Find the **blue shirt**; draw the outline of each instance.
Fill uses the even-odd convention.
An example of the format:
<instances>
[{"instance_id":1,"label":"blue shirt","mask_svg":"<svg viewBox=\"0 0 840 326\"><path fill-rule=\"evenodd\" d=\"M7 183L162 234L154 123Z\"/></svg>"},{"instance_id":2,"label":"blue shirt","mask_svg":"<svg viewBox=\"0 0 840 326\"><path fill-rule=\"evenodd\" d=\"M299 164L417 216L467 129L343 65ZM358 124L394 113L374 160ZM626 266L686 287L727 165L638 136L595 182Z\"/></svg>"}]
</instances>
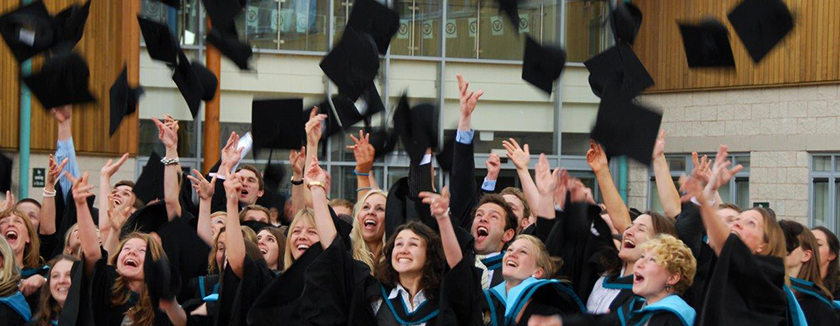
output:
<instances>
[{"instance_id":1,"label":"blue shirt","mask_svg":"<svg viewBox=\"0 0 840 326\"><path fill-rule=\"evenodd\" d=\"M60 164L65 158L69 159L63 171L68 171L74 178L78 178L81 174L77 162L73 139L71 136L68 140L57 140L57 147L55 155L56 162ZM65 201L65 203L70 201L68 194L72 186L72 182L62 174L59 177L59 181Z\"/></svg>"}]
</instances>

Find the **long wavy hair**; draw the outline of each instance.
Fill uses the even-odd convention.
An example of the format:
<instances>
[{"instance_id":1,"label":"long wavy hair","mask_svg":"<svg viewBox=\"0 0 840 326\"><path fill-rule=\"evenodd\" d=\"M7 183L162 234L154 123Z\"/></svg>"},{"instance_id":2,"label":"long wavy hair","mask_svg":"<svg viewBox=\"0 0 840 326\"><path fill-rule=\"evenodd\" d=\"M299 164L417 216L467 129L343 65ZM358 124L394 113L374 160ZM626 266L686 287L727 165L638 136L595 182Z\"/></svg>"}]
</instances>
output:
<instances>
[{"instance_id":1,"label":"long wavy hair","mask_svg":"<svg viewBox=\"0 0 840 326\"><path fill-rule=\"evenodd\" d=\"M375 268L377 253L372 252L366 241L364 240L362 232L363 225L359 221L359 214L364 204L371 196L378 195L387 198L387 193L379 189L374 189L366 193L355 205L353 211L353 217L352 230L350 235L353 253L353 258L366 264L371 270L372 273ZM384 231L381 241L383 247L387 240ZM381 251L378 255L381 261L383 257ZM380 226L384 229L385 225L384 224Z\"/></svg>"},{"instance_id":2,"label":"long wavy hair","mask_svg":"<svg viewBox=\"0 0 840 326\"><path fill-rule=\"evenodd\" d=\"M152 305L147 286L144 284L138 300L134 307L125 313L135 326L148 326L154 324L154 317L155 313ZM116 252L117 253L121 252L128 240L135 239L140 239L146 242L151 253L152 258L156 261L166 256L160 243L148 234L137 232L132 232L121 241ZM120 275L116 279L111 291L111 305L115 307L127 304L131 296L131 291L128 286L128 281ZM116 266L119 255L117 254L109 257L109 265ZM144 261L144 265L147 263L153 263Z\"/></svg>"},{"instance_id":3,"label":"long wavy hair","mask_svg":"<svg viewBox=\"0 0 840 326\"><path fill-rule=\"evenodd\" d=\"M383 250L383 259L377 263L376 268L375 277L384 285L390 288L395 287L399 282L399 274L392 266L391 259L395 245L396 238L403 230L410 230L416 234L426 242L426 257L422 272L422 278L420 284L421 288L424 292L427 299L432 300L437 296L442 280L444 269L446 265L441 239L431 228L417 221L412 221L398 227L386 243Z\"/></svg>"},{"instance_id":4,"label":"long wavy hair","mask_svg":"<svg viewBox=\"0 0 840 326\"><path fill-rule=\"evenodd\" d=\"M835 255L834 259L829 261L826 275L823 279L823 282L827 289L832 293L837 290L838 285L840 282L840 259L840 241L833 232L824 227L820 226L812 229L813 230L819 230L825 234L830 253ZM822 257L819 259L830 259L827 257Z\"/></svg>"},{"instance_id":5,"label":"long wavy hair","mask_svg":"<svg viewBox=\"0 0 840 326\"><path fill-rule=\"evenodd\" d=\"M286 270L291 267L295 260L292 254L294 247L291 242L292 240L291 233L298 223L305 221L314 227L315 226L314 213L311 209L303 209L298 212L290 224L287 233L289 234L286 238L286 242L284 250L283 259L283 265Z\"/></svg>"},{"instance_id":6,"label":"long wavy hair","mask_svg":"<svg viewBox=\"0 0 840 326\"><path fill-rule=\"evenodd\" d=\"M53 297L50 290L50 280L48 279L42 286L40 293L39 304L37 312L33 318L34 325L43 326L52 326L51 321L57 318L61 312L62 308ZM69 261L74 263L79 261L78 257L67 255L59 255L52 259L48 264L50 270L52 270L56 264L62 261Z\"/></svg>"},{"instance_id":7,"label":"long wavy hair","mask_svg":"<svg viewBox=\"0 0 840 326\"><path fill-rule=\"evenodd\" d=\"M819 246L816 239L811 231L807 228L803 228L802 232L798 235L799 244L803 251L811 251L811 259L804 263L796 277L800 279L806 280L811 282L832 300L833 300L831 293L825 286L821 277L820 268L821 259L826 259L819 255Z\"/></svg>"},{"instance_id":8,"label":"long wavy hair","mask_svg":"<svg viewBox=\"0 0 840 326\"><path fill-rule=\"evenodd\" d=\"M9 296L18 291L21 278L20 272L15 263L15 259L13 251L11 247L3 236L0 236L0 259L2 259L3 265L0 269L0 297L4 297Z\"/></svg>"},{"instance_id":9,"label":"long wavy hair","mask_svg":"<svg viewBox=\"0 0 840 326\"><path fill-rule=\"evenodd\" d=\"M652 222L654 235L649 239L653 239L656 235L665 234L677 237L677 231L675 225L674 219L666 217L663 215L652 211L648 211L638 215L650 215ZM604 255L602 258L602 263L606 268L608 275L619 275L625 263L618 255L618 250L612 245L610 245L608 254Z\"/></svg>"},{"instance_id":10,"label":"long wavy hair","mask_svg":"<svg viewBox=\"0 0 840 326\"><path fill-rule=\"evenodd\" d=\"M217 265L216 259L216 255L219 249L218 242L220 235L225 233L226 227L222 227L219 232L214 235L212 248L208 256L208 274L215 274L220 273L222 267ZM256 234L251 228L244 226L240 226L244 239L253 243L256 243Z\"/></svg>"},{"instance_id":11,"label":"long wavy hair","mask_svg":"<svg viewBox=\"0 0 840 326\"><path fill-rule=\"evenodd\" d=\"M785 269L785 284L790 285L790 282L787 271L787 267L784 262L787 255L787 250L785 234L782 228L777 220L774 212L770 210L760 207L756 207L749 209L757 212L762 216L763 226L763 239L767 244L764 250L756 253L760 255L776 257L780 258Z\"/></svg>"},{"instance_id":12,"label":"long wavy hair","mask_svg":"<svg viewBox=\"0 0 840 326\"><path fill-rule=\"evenodd\" d=\"M16 209L13 208L0 213L0 220L7 218L11 218L14 216L18 217L22 219L26 228L29 238L29 242L25 244L23 255L23 266L20 268L39 268L43 266L43 260L40 256L40 238L30 220L25 214Z\"/></svg>"}]
</instances>

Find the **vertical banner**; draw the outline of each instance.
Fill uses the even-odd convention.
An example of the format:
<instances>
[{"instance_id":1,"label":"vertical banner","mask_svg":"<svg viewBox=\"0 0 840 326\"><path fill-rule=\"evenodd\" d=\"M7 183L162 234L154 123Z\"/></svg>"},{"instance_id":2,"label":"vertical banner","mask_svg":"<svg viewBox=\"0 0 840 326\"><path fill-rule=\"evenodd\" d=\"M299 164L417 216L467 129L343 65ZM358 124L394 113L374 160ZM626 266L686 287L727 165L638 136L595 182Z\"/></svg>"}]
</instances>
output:
<instances>
[{"instance_id":1,"label":"vertical banner","mask_svg":"<svg viewBox=\"0 0 840 326\"><path fill-rule=\"evenodd\" d=\"M524 13L523 14L519 14L520 20L519 27L519 31L522 32L530 32L530 27L531 23L530 18L530 14Z\"/></svg>"},{"instance_id":2,"label":"vertical banner","mask_svg":"<svg viewBox=\"0 0 840 326\"><path fill-rule=\"evenodd\" d=\"M457 36L457 24L456 19L448 19L446 25L445 29L446 33L446 38L456 38Z\"/></svg>"},{"instance_id":3,"label":"vertical banner","mask_svg":"<svg viewBox=\"0 0 840 326\"><path fill-rule=\"evenodd\" d=\"M491 32L493 36L499 36L504 34L504 23L501 16L491 16L491 21L490 19L491 25Z\"/></svg>"},{"instance_id":4,"label":"vertical banner","mask_svg":"<svg viewBox=\"0 0 840 326\"><path fill-rule=\"evenodd\" d=\"M258 26L258 22L259 6L248 6L245 15L246 25L249 33L255 33Z\"/></svg>"},{"instance_id":5,"label":"vertical banner","mask_svg":"<svg viewBox=\"0 0 840 326\"><path fill-rule=\"evenodd\" d=\"M410 21L409 19L400 19L400 22L397 34L397 39L408 39L409 30L409 26L408 25Z\"/></svg>"},{"instance_id":6,"label":"vertical banner","mask_svg":"<svg viewBox=\"0 0 840 326\"><path fill-rule=\"evenodd\" d=\"M477 29L477 19L475 18L470 18L468 19L469 25L469 37L476 37Z\"/></svg>"},{"instance_id":7,"label":"vertical banner","mask_svg":"<svg viewBox=\"0 0 840 326\"><path fill-rule=\"evenodd\" d=\"M434 27L433 20L424 20L422 24L423 38L426 39L433 39L434 33Z\"/></svg>"}]
</instances>

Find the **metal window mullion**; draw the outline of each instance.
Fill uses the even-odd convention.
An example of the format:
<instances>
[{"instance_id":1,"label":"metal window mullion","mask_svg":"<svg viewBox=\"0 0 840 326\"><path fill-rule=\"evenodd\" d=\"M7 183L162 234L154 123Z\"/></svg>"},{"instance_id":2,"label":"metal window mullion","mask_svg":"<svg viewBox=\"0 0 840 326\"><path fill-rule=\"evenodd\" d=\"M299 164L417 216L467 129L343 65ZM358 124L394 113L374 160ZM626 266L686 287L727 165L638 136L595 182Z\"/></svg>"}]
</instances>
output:
<instances>
[{"instance_id":1,"label":"metal window mullion","mask_svg":"<svg viewBox=\"0 0 840 326\"><path fill-rule=\"evenodd\" d=\"M562 76L556 83L556 90L554 98L554 112L555 116L554 137L556 143L555 148L559 163L562 164L562 159L560 159L562 152L562 118L563 106L562 83ZM561 46L565 46L565 25L562 18L565 11L566 1L564 0L560 0L561 4L557 14L557 22L558 20L557 28ZM544 20L541 16L541 22L544 28Z\"/></svg>"},{"instance_id":2,"label":"metal window mullion","mask_svg":"<svg viewBox=\"0 0 840 326\"><path fill-rule=\"evenodd\" d=\"M195 120L195 146L196 144L195 158L200 171L203 161L203 135L201 126L204 120L203 118L206 114L202 115L201 112ZM196 0L198 21L198 30L197 43L199 58L205 58L204 53L206 49L205 47L204 40L201 36L204 35L204 30L205 26L204 19L203 5L202 1ZM206 113L206 107L202 106L202 111Z\"/></svg>"}]
</instances>

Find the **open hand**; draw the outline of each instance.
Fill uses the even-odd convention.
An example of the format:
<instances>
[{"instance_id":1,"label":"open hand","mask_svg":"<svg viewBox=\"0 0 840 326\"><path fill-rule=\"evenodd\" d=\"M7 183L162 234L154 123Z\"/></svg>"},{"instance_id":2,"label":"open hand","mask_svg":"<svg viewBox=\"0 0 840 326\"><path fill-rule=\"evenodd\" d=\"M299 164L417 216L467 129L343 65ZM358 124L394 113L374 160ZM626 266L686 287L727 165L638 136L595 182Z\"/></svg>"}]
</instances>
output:
<instances>
[{"instance_id":1,"label":"open hand","mask_svg":"<svg viewBox=\"0 0 840 326\"><path fill-rule=\"evenodd\" d=\"M438 219L447 218L449 214L450 195L447 187L444 187L440 194L432 192L421 192L419 195L423 203L430 206L431 215Z\"/></svg>"},{"instance_id":2,"label":"open hand","mask_svg":"<svg viewBox=\"0 0 840 326\"><path fill-rule=\"evenodd\" d=\"M515 166L517 170L525 170L529 169L530 156L529 149L529 145L525 143L522 148L515 139L511 138L503 141L503 146L506 150L506 155L508 159L512 161Z\"/></svg>"}]
</instances>

